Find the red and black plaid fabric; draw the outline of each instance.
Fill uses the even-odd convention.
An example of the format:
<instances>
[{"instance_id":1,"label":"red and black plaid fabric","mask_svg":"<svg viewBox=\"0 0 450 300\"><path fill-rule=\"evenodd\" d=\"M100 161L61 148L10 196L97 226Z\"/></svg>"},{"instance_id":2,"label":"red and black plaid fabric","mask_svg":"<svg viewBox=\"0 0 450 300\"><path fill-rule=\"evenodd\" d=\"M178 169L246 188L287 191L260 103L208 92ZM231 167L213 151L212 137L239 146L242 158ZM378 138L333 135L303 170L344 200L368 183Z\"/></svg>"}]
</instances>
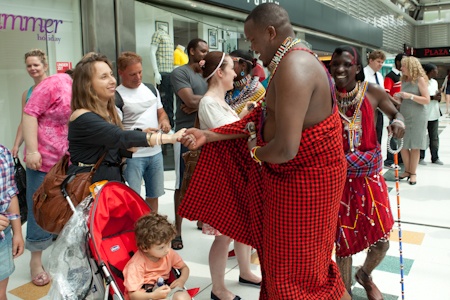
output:
<instances>
[{"instance_id":1,"label":"red and black plaid fabric","mask_svg":"<svg viewBox=\"0 0 450 300\"><path fill-rule=\"evenodd\" d=\"M374 118L374 112L369 100L364 98L361 108L361 117L362 130L361 145L356 149L360 152L369 152L379 155L373 159L379 161L369 175L363 172L358 176L349 176L346 182L339 212L338 229L336 236L336 256L343 257L353 255L369 247L381 239L388 237L394 223L393 217L390 205L387 187L383 177L380 173L382 168L380 146L377 140ZM344 149L347 155L350 152L347 140L344 137ZM353 161L348 161L348 167L352 168Z\"/></svg>"},{"instance_id":2,"label":"red and black plaid fabric","mask_svg":"<svg viewBox=\"0 0 450 300\"><path fill-rule=\"evenodd\" d=\"M327 119L303 132L297 156L289 162L282 164L263 163L262 168L250 158L246 139L223 141L208 144L204 146L189 188L179 210L180 215L191 220L200 220L211 225L224 234L256 248L260 259L263 278L260 299L340 299L345 290L337 266L331 259L337 220L337 214L346 174L346 163L343 151L340 118L336 110ZM213 130L225 134L247 133L244 128L249 121L260 124L261 108L259 107L242 120ZM258 134L258 145L265 145Z\"/></svg>"}]
</instances>

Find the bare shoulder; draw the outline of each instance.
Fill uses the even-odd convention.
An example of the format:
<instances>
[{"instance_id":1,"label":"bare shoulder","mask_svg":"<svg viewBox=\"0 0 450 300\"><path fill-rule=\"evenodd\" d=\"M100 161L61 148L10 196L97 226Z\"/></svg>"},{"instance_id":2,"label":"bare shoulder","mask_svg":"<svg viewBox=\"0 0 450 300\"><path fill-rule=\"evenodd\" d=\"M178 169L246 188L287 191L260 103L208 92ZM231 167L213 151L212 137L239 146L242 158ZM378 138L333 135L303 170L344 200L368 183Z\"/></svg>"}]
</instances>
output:
<instances>
[{"instance_id":1,"label":"bare shoulder","mask_svg":"<svg viewBox=\"0 0 450 300\"><path fill-rule=\"evenodd\" d=\"M75 120L80 116L88 112L90 112L89 110L85 109L79 109L75 110L71 115L70 118L70 122L74 121Z\"/></svg>"}]
</instances>

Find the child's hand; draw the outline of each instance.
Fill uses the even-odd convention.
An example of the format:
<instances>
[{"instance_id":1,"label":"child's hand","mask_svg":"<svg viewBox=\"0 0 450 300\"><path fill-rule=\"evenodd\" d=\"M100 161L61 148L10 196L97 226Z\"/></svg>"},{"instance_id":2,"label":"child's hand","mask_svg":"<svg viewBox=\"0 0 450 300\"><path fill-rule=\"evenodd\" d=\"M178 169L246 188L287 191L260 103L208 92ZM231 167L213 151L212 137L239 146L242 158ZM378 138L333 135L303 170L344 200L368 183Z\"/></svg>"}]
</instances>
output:
<instances>
[{"instance_id":1,"label":"child's hand","mask_svg":"<svg viewBox=\"0 0 450 300\"><path fill-rule=\"evenodd\" d=\"M171 289L169 286L165 285L162 286L156 289L152 292L152 298L157 299L163 299L167 298L168 294L170 293Z\"/></svg>"},{"instance_id":2,"label":"child's hand","mask_svg":"<svg viewBox=\"0 0 450 300\"><path fill-rule=\"evenodd\" d=\"M5 216L0 214L0 231L2 231L8 227L10 223L9 219Z\"/></svg>"},{"instance_id":3,"label":"child's hand","mask_svg":"<svg viewBox=\"0 0 450 300\"><path fill-rule=\"evenodd\" d=\"M174 280L170 285L171 290L172 289L177 287L182 288L184 288L185 283L186 282L180 279L178 279Z\"/></svg>"},{"instance_id":4,"label":"child's hand","mask_svg":"<svg viewBox=\"0 0 450 300\"><path fill-rule=\"evenodd\" d=\"M13 248L12 250L13 258L16 258L23 254L24 250L24 241L21 233L19 234L14 233L12 243L13 241Z\"/></svg>"}]
</instances>

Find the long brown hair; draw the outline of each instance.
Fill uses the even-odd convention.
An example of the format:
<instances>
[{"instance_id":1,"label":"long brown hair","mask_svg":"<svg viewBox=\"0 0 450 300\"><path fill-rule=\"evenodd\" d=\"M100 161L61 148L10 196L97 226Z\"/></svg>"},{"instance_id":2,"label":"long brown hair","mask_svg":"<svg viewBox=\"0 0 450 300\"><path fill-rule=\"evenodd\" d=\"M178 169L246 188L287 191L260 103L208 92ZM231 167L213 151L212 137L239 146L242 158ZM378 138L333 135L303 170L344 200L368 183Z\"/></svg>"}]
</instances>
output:
<instances>
[{"instance_id":1,"label":"long brown hair","mask_svg":"<svg viewBox=\"0 0 450 300\"><path fill-rule=\"evenodd\" d=\"M122 127L122 124L116 110L114 97L109 99L107 105L107 111L103 110L100 104L100 100L97 95L92 85L92 80L95 70L94 65L98 62L105 62L112 70L112 65L105 55L93 52L86 54L76 66L73 75L72 97L71 106L72 111L79 109L86 109L99 115L108 122L110 121L116 125Z\"/></svg>"}]
</instances>

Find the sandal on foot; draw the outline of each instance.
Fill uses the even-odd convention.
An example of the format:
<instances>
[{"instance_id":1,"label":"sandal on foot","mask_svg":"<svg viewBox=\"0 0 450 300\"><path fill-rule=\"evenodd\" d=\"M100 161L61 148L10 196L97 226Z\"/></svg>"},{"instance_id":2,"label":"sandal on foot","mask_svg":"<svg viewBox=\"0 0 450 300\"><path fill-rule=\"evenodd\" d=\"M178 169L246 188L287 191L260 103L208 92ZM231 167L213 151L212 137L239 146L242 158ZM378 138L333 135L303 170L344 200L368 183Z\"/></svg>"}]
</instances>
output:
<instances>
[{"instance_id":1,"label":"sandal on foot","mask_svg":"<svg viewBox=\"0 0 450 300\"><path fill-rule=\"evenodd\" d=\"M183 245L182 238L181 236L177 236L171 241L171 245L172 249L176 250L180 250L183 249Z\"/></svg>"},{"instance_id":2,"label":"sandal on foot","mask_svg":"<svg viewBox=\"0 0 450 300\"><path fill-rule=\"evenodd\" d=\"M399 179L401 180L406 178L409 179L410 175L413 175L406 171L401 175L399 175ZM403 176L402 177L403 174L408 174Z\"/></svg>"},{"instance_id":3,"label":"sandal on foot","mask_svg":"<svg viewBox=\"0 0 450 300\"><path fill-rule=\"evenodd\" d=\"M362 267L358 268L355 274L355 278L358 283L365 289L367 296L368 300L383 300L383 297L380 291L377 287L373 282L371 276L364 272L364 271Z\"/></svg>"},{"instance_id":4,"label":"sandal on foot","mask_svg":"<svg viewBox=\"0 0 450 300\"><path fill-rule=\"evenodd\" d=\"M32 279L32 283L37 286L43 286L47 285L50 281L50 278L47 272L45 271L39 273Z\"/></svg>"},{"instance_id":5,"label":"sandal on foot","mask_svg":"<svg viewBox=\"0 0 450 300\"><path fill-rule=\"evenodd\" d=\"M416 181L412 181L410 177L409 179L409 184L412 185L416 185L417 183L417 178ZM411 174L410 172L410 176L414 176L412 175L416 176L416 174Z\"/></svg>"}]
</instances>

